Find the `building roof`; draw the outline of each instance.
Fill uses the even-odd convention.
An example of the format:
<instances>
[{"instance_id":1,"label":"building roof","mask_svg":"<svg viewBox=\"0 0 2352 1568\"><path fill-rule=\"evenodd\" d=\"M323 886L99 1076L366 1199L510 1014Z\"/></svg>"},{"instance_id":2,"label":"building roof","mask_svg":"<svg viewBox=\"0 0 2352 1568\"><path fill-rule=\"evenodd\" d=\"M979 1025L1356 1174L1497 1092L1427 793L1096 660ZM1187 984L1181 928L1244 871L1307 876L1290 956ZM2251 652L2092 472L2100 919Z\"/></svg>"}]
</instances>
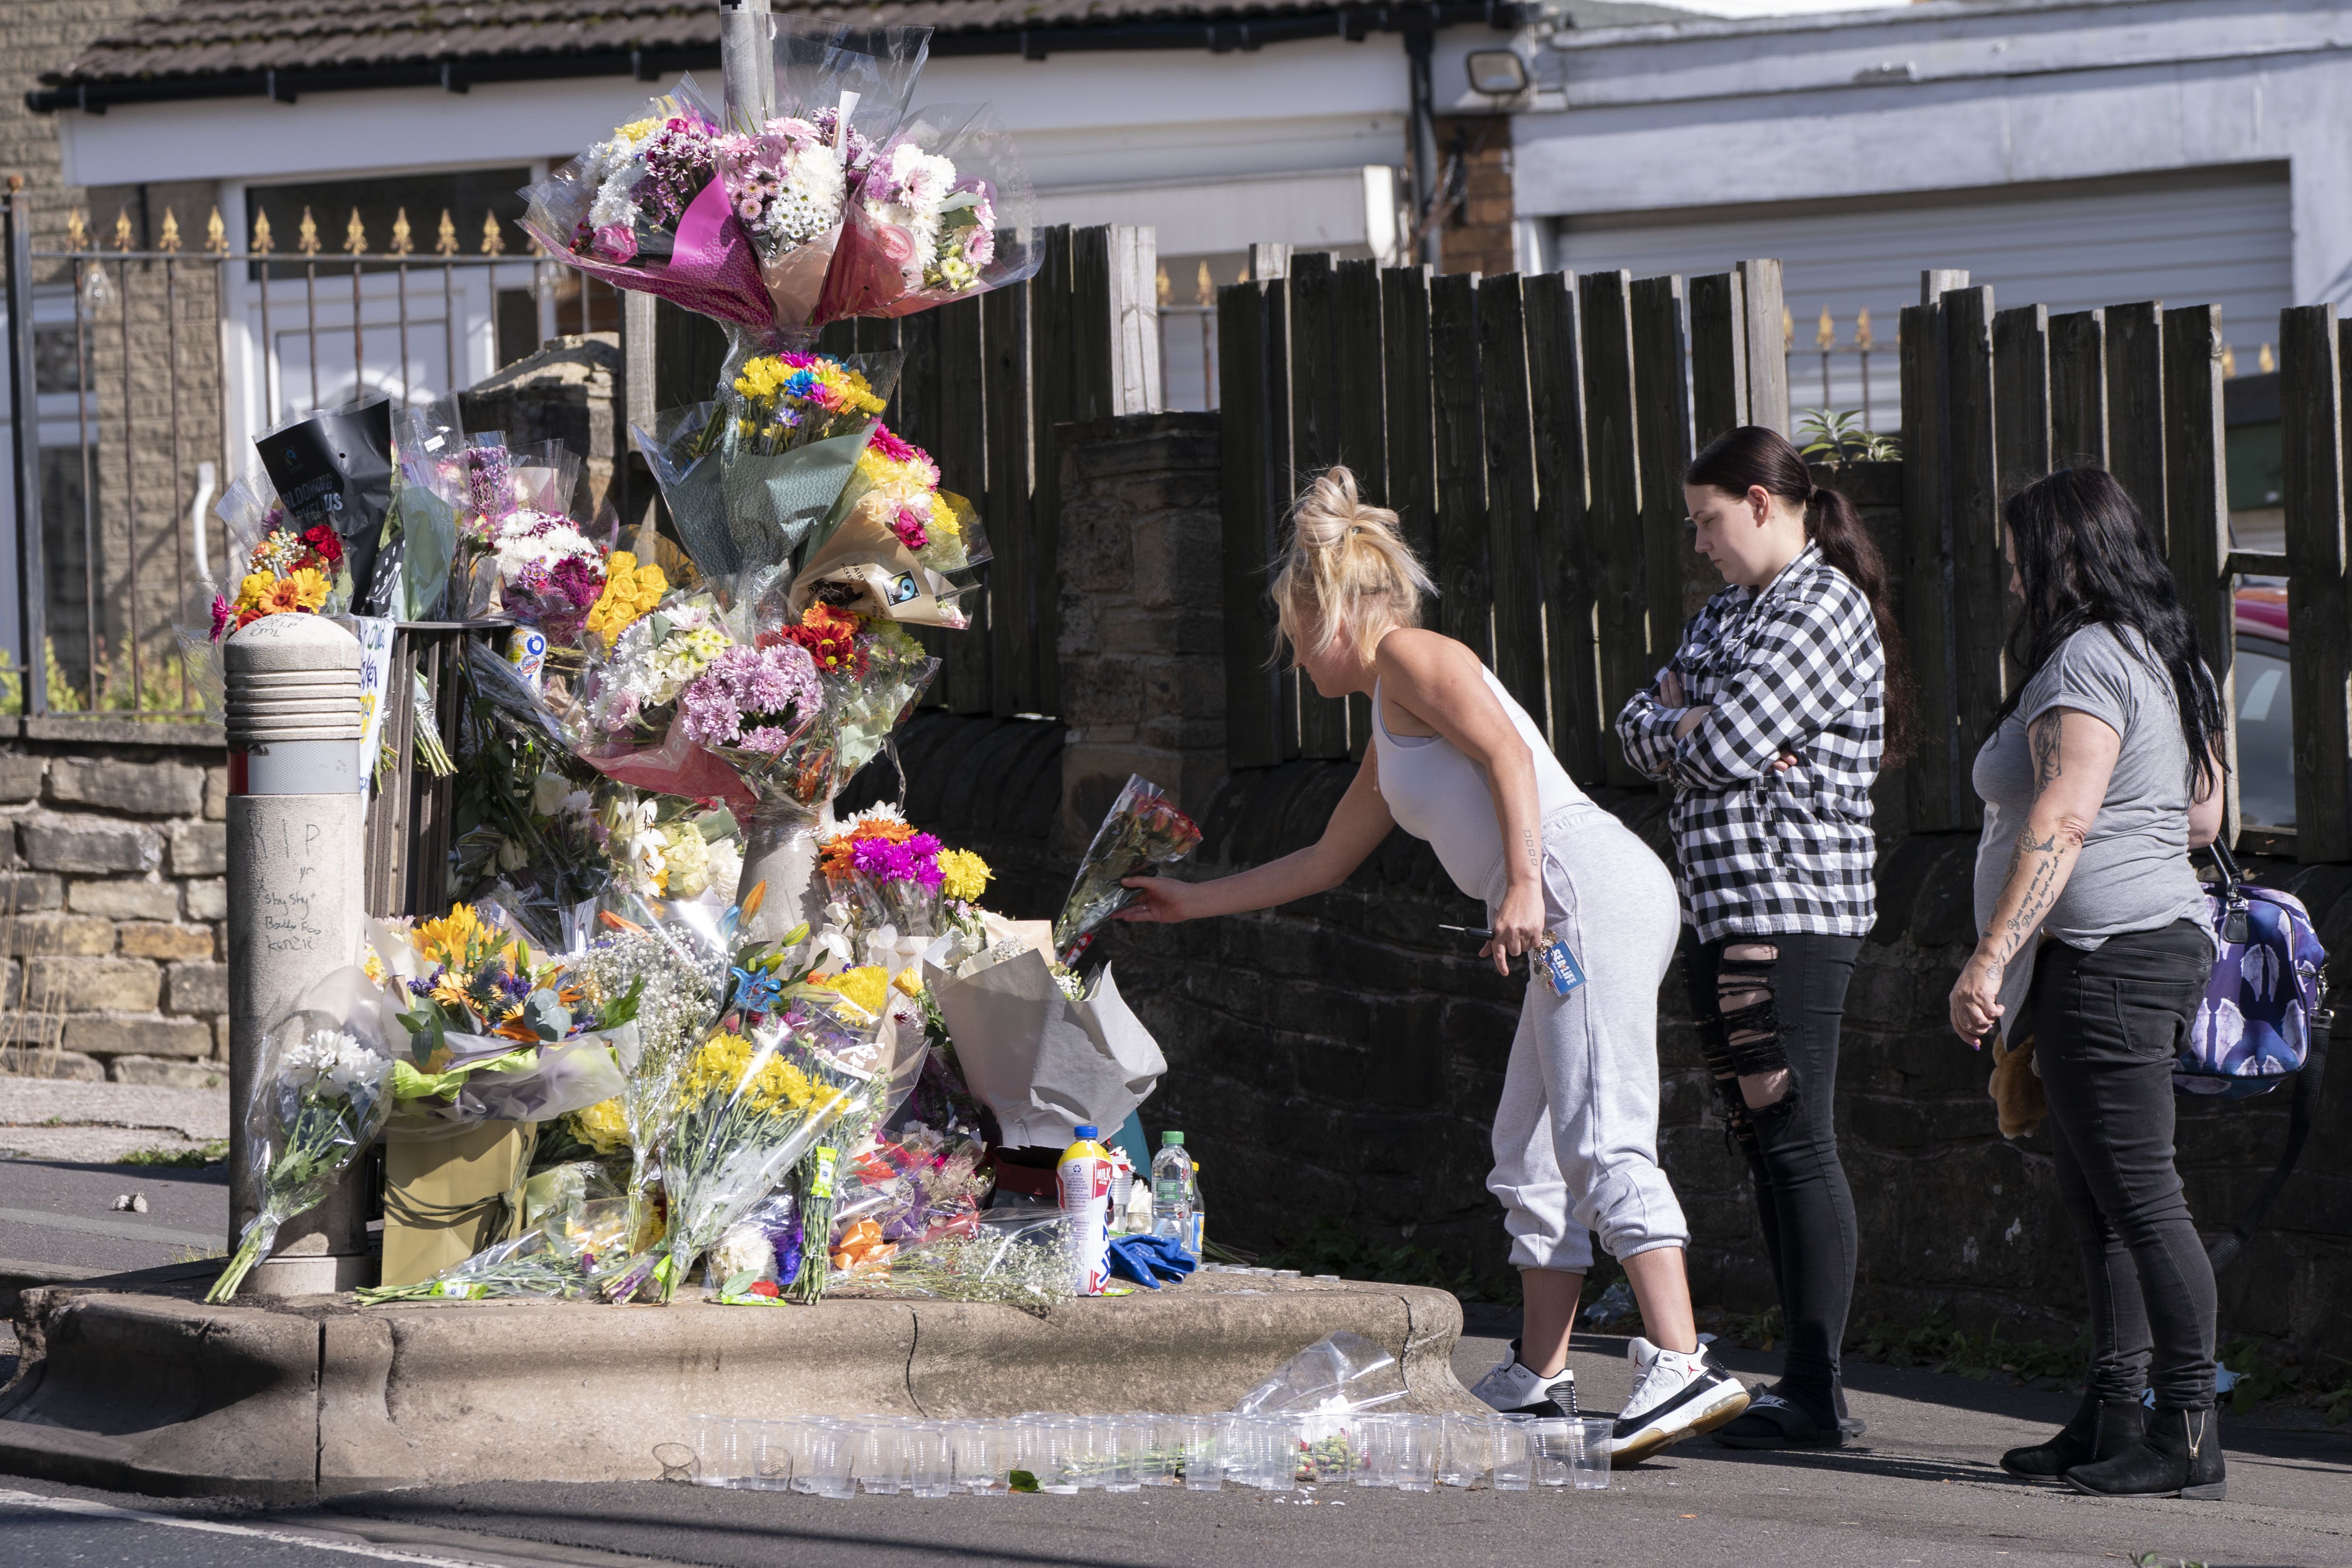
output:
<instances>
[{"instance_id":1,"label":"building roof","mask_svg":"<svg viewBox=\"0 0 2352 1568\"><path fill-rule=\"evenodd\" d=\"M37 110L75 108L101 112L108 103L262 95L289 99L300 93L431 84L459 91L475 82L627 74L645 79L717 63L719 20L716 0L178 0L93 43L64 68L46 71L27 101ZM933 54L1021 53L1034 57L1079 48L1253 48L1286 39L1412 30L1476 22L1508 29L1539 8L1517 0L1436 0L1436 4L1369 5L1344 0L870 0L865 4L774 0L775 12L848 24L931 26ZM1569 16L1585 26L1657 20L1687 15L1658 5L1568 0ZM1557 20L1564 7L1556 0L1541 9Z\"/></svg>"}]
</instances>

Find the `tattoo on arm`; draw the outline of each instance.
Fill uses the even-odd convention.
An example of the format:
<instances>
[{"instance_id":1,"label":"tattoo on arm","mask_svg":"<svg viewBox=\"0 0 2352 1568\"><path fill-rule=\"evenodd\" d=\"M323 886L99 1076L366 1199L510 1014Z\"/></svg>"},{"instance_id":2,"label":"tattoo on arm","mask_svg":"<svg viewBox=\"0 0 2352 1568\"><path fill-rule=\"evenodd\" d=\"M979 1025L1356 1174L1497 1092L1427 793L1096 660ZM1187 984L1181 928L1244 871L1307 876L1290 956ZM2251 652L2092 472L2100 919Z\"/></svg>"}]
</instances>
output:
<instances>
[{"instance_id":1,"label":"tattoo on arm","mask_svg":"<svg viewBox=\"0 0 2352 1568\"><path fill-rule=\"evenodd\" d=\"M1538 838L1534 831L1523 829L1523 843L1531 870L1541 875L1541 859Z\"/></svg>"},{"instance_id":2,"label":"tattoo on arm","mask_svg":"<svg viewBox=\"0 0 2352 1568\"><path fill-rule=\"evenodd\" d=\"M2069 847L2054 831L2037 840L2029 827L2019 838L2012 870L2030 862L2031 873L2023 898L2013 914L1995 936L1994 955L2003 964L2032 936L2054 899Z\"/></svg>"},{"instance_id":3,"label":"tattoo on arm","mask_svg":"<svg viewBox=\"0 0 2352 1568\"><path fill-rule=\"evenodd\" d=\"M2038 719L2028 728L2034 774L2033 797L2038 800L2061 775L2060 746L2062 716L2053 710Z\"/></svg>"}]
</instances>

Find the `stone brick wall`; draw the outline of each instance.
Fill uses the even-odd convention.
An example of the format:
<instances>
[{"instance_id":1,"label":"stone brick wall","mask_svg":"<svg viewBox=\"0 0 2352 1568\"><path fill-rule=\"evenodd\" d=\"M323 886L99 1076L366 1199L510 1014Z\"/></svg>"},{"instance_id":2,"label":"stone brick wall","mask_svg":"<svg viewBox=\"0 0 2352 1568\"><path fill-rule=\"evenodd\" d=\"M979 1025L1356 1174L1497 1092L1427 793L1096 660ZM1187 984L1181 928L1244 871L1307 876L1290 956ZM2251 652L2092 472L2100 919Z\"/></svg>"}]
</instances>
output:
<instances>
[{"instance_id":1,"label":"stone brick wall","mask_svg":"<svg viewBox=\"0 0 2352 1568\"><path fill-rule=\"evenodd\" d=\"M43 1076L152 1084L225 1085L227 1042L225 955L226 768L219 752L202 748L26 742L0 750L0 965L5 967L5 1025L0 1025L0 1070Z\"/></svg>"},{"instance_id":2,"label":"stone brick wall","mask_svg":"<svg viewBox=\"0 0 2352 1568\"><path fill-rule=\"evenodd\" d=\"M1507 115L1439 118L1433 126L1442 166L1450 168L1457 155L1464 161L1462 199L1440 226L1442 272L1475 272L1495 277L1518 270L1514 242L1515 204L1512 183L1512 126Z\"/></svg>"}]
</instances>

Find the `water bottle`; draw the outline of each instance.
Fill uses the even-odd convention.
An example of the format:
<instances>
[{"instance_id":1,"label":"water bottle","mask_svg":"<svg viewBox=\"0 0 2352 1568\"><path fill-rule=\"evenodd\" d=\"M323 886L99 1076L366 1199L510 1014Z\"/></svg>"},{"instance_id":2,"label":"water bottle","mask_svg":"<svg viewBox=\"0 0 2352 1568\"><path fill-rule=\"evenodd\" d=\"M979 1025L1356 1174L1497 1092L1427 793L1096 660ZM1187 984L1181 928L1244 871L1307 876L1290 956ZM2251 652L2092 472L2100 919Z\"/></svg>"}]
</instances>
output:
<instances>
[{"instance_id":1,"label":"water bottle","mask_svg":"<svg viewBox=\"0 0 2352 1568\"><path fill-rule=\"evenodd\" d=\"M1162 1134L1162 1146L1152 1162L1152 1214L1154 1236L1171 1238L1197 1256L1199 1239L1194 1220L1199 1205L1194 1166L1184 1145L1182 1132L1170 1131Z\"/></svg>"}]
</instances>

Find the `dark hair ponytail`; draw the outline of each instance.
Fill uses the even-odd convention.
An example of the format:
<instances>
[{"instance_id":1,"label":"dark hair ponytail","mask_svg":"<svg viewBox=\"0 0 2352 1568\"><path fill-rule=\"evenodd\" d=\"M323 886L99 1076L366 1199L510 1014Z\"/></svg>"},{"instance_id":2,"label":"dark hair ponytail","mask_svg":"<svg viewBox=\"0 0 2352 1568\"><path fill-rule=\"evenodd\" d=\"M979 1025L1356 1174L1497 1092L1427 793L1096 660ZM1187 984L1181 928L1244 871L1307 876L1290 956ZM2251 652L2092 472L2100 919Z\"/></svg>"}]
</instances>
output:
<instances>
[{"instance_id":1,"label":"dark hair ponytail","mask_svg":"<svg viewBox=\"0 0 2352 1568\"><path fill-rule=\"evenodd\" d=\"M1700 451L1685 472L1684 482L1744 497L1752 486L1803 507L1807 536L1820 548L1824 559L1855 584L1871 606L1885 660L1884 701L1885 729L1883 763L1896 765L1910 755L1914 725L1912 694L1903 637L1895 613L1884 560L1874 541L1852 503L1835 489L1815 485L1801 455L1785 437L1766 427L1749 425L1726 432Z\"/></svg>"}]
</instances>

